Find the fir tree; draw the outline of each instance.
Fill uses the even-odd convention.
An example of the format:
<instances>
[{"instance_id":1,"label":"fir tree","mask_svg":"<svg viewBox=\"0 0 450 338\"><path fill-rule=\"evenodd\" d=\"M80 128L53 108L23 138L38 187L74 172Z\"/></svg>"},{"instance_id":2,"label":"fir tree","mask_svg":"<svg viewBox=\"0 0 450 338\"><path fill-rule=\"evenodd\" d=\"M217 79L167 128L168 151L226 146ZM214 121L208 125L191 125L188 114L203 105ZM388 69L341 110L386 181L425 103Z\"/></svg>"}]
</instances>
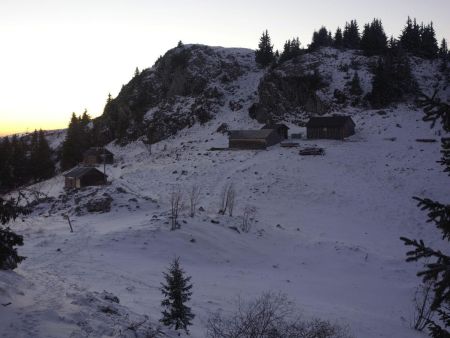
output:
<instances>
[{"instance_id":1,"label":"fir tree","mask_svg":"<svg viewBox=\"0 0 450 338\"><path fill-rule=\"evenodd\" d=\"M139 76L140 72L137 66L134 73L134 77L135 77Z\"/></svg>"},{"instance_id":2,"label":"fir tree","mask_svg":"<svg viewBox=\"0 0 450 338\"><path fill-rule=\"evenodd\" d=\"M432 21L431 23L423 27L421 31L421 37L420 56L425 58L432 59L437 58L439 49L434 28Z\"/></svg>"},{"instance_id":3,"label":"fir tree","mask_svg":"<svg viewBox=\"0 0 450 338\"><path fill-rule=\"evenodd\" d=\"M34 157L38 159L35 168L35 179L47 179L53 176L55 171L55 167L54 163L52 159L52 152L46 139L44 132L41 130L39 130L38 135L37 145Z\"/></svg>"},{"instance_id":4,"label":"fir tree","mask_svg":"<svg viewBox=\"0 0 450 338\"><path fill-rule=\"evenodd\" d=\"M446 39L442 39L439 50L439 55L442 59L443 58L447 59L448 55L448 47Z\"/></svg>"},{"instance_id":5,"label":"fir tree","mask_svg":"<svg viewBox=\"0 0 450 338\"><path fill-rule=\"evenodd\" d=\"M424 270L419 272L417 275L422 278L424 282L431 282L434 295L431 305L431 309L436 312L439 318L439 322L432 319L428 320L427 326L432 337L437 338L441 338L450 337L450 256L439 250L434 249L426 245L423 240L413 240L402 237L404 244L413 248L407 254L407 262L425 260ZM435 224L442 234L442 240L450 241L450 206L425 198L414 197L418 202L418 206L423 210L428 212L428 222ZM434 122L441 120L443 129L448 133L450 130L450 105L439 101L435 97L429 98L424 95L418 104L424 108L425 115L424 120ZM444 165L445 171L450 174L449 160L450 142L450 138L443 138L443 159L439 162Z\"/></svg>"},{"instance_id":6,"label":"fir tree","mask_svg":"<svg viewBox=\"0 0 450 338\"><path fill-rule=\"evenodd\" d=\"M313 34L312 41L308 48L311 50L315 50L321 47L323 47L332 46L333 42L333 40L331 36L331 32L328 32L327 28L323 26L322 26L317 33L316 30Z\"/></svg>"},{"instance_id":7,"label":"fir tree","mask_svg":"<svg viewBox=\"0 0 450 338\"><path fill-rule=\"evenodd\" d=\"M371 23L364 26L363 34L361 40L360 46L364 53L369 56L382 54L386 51L387 47L387 38L383 28L381 20L375 19Z\"/></svg>"},{"instance_id":8,"label":"fir tree","mask_svg":"<svg viewBox=\"0 0 450 338\"><path fill-rule=\"evenodd\" d=\"M301 55L300 42L298 37L296 37L291 40L287 40L284 45L283 51L280 57L279 62L281 63Z\"/></svg>"},{"instance_id":9,"label":"fir tree","mask_svg":"<svg viewBox=\"0 0 450 338\"><path fill-rule=\"evenodd\" d=\"M352 49L359 49L360 47L360 42L361 38L360 37L359 28L356 20L351 20L350 23L346 23L343 35L343 45L345 48Z\"/></svg>"},{"instance_id":10,"label":"fir tree","mask_svg":"<svg viewBox=\"0 0 450 338\"><path fill-rule=\"evenodd\" d=\"M404 50L415 55L420 55L421 45L421 27L417 24L416 19L412 20L408 17L406 24L399 38L400 44Z\"/></svg>"},{"instance_id":11,"label":"fir tree","mask_svg":"<svg viewBox=\"0 0 450 338\"><path fill-rule=\"evenodd\" d=\"M16 234L7 227L0 227L0 270L12 270L16 268L19 263L23 261L25 257L18 255L16 246L23 246L23 236ZM0 197L0 223L4 225L17 218L21 214L29 213L27 209L22 207L19 207L17 202L13 200L9 200L7 201Z\"/></svg>"},{"instance_id":12,"label":"fir tree","mask_svg":"<svg viewBox=\"0 0 450 338\"><path fill-rule=\"evenodd\" d=\"M161 289L164 299L161 304L164 309L162 312L163 317L160 321L166 326L168 326L177 330L184 329L188 334L188 326L192 325L191 320L196 316L191 312L191 308L185 305L189 300L192 294L192 284L190 284L191 277L187 277L181 268L179 262L179 258L174 259L169 268L167 273L164 274L165 283L161 283L162 287Z\"/></svg>"},{"instance_id":13,"label":"fir tree","mask_svg":"<svg viewBox=\"0 0 450 338\"><path fill-rule=\"evenodd\" d=\"M273 45L271 44L271 40L268 31L266 30L262 35L260 39L260 41L258 45L258 49L255 52L255 59L256 63L257 63L263 67L265 67L271 64L274 60Z\"/></svg>"},{"instance_id":14,"label":"fir tree","mask_svg":"<svg viewBox=\"0 0 450 338\"><path fill-rule=\"evenodd\" d=\"M0 191L4 190L8 190L12 185L12 176L11 155L12 157L11 145L9 137L4 137L0 143Z\"/></svg>"},{"instance_id":15,"label":"fir tree","mask_svg":"<svg viewBox=\"0 0 450 338\"><path fill-rule=\"evenodd\" d=\"M334 47L339 49L343 47L343 38L342 31L340 27L338 27L335 33L334 38L333 45Z\"/></svg>"},{"instance_id":16,"label":"fir tree","mask_svg":"<svg viewBox=\"0 0 450 338\"><path fill-rule=\"evenodd\" d=\"M361 87L360 80L359 76L357 72L355 72L353 77L351 81L350 82L350 94L357 96L360 96L363 92L362 88Z\"/></svg>"},{"instance_id":17,"label":"fir tree","mask_svg":"<svg viewBox=\"0 0 450 338\"><path fill-rule=\"evenodd\" d=\"M83 154L92 144L92 134L89 127L91 120L89 115L86 110L81 117L77 117L75 113L73 113L69 125L65 139L62 146L62 153L61 166L64 171L78 164L82 160Z\"/></svg>"},{"instance_id":18,"label":"fir tree","mask_svg":"<svg viewBox=\"0 0 450 338\"><path fill-rule=\"evenodd\" d=\"M416 94L417 87L417 83L412 75L408 57L404 54L400 48L392 49L385 56L380 57L374 73L372 84L372 90L368 98L371 104L375 108L380 108L385 107L392 103L399 101L407 96Z\"/></svg>"}]
</instances>

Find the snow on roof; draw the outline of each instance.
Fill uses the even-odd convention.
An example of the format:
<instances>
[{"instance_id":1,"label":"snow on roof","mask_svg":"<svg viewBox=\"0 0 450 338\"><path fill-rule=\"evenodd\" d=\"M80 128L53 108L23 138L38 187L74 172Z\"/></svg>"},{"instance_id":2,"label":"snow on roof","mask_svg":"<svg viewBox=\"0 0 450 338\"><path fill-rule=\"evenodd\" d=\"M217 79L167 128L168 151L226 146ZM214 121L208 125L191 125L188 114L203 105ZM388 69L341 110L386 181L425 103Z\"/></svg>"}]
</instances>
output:
<instances>
[{"instance_id":1,"label":"snow on roof","mask_svg":"<svg viewBox=\"0 0 450 338\"><path fill-rule=\"evenodd\" d=\"M351 121L354 125L354 123L350 116L336 115L335 116L321 117L313 117L307 122L306 126L309 127L317 128L324 127L341 127L345 125L348 121Z\"/></svg>"},{"instance_id":2,"label":"snow on roof","mask_svg":"<svg viewBox=\"0 0 450 338\"><path fill-rule=\"evenodd\" d=\"M262 129L260 130L235 130L230 132L230 139L266 139L273 131L273 129Z\"/></svg>"},{"instance_id":3,"label":"snow on roof","mask_svg":"<svg viewBox=\"0 0 450 338\"><path fill-rule=\"evenodd\" d=\"M104 175L102 172L97 169L93 167L78 167L74 168L65 174L63 175L66 177L81 177L92 171L96 171Z\"/></svg>"}]
</instances>

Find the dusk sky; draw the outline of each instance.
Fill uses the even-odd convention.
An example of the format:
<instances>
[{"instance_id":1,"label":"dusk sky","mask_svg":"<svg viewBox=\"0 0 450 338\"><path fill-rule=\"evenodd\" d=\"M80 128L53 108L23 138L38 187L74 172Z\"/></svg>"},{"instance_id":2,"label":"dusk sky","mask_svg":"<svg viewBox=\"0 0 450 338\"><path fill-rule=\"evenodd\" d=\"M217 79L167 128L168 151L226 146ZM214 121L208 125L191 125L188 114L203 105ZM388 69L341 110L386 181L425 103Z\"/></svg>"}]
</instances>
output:
<instances>
[{"instance_id":1,"label":"dusk sky","mask_svg":"<svg viewBox=\"0 0 450 338\"><path fill-rule=\"evenodd\" d=\"M136 67L143 69L152 66L157 57L176 45L178 41L233 47L256 48L260 35L264 29L268 29L276 49L281 49L285 40L298 35L303 47L310 42L313 31L323 25L333 31L352 19L357 19L360 28L375 17L382 19L387 34L398 36L408 15L426 23L433 20L439 42L443 37L450 38L450 0L397 0L359 1L355 0L327 1L312 1L292 0L268 1L264 0L252 1L233 0L223 1L187 0L183 1L119 0L0 0L0 40L1 44L0 65L0 134L19 132L37 128L48 129L65 128L73 111L79 114L86 108L93 117L100 115L109 92L116 97L122 85L130 80Z\"/></svg>"}]
</instances>

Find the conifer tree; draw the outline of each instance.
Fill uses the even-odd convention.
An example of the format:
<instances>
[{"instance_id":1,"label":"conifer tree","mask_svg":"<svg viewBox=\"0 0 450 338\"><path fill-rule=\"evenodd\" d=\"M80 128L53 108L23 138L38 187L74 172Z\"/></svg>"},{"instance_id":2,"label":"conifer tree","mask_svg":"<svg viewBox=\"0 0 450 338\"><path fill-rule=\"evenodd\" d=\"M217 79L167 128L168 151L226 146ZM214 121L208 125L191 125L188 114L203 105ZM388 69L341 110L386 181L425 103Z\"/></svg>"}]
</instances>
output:
<instances>
[{"instance_id":1,"label":"conifer tree","mask_svg":"<svg viewBox=\"0 0 450 338\"><path fill-rule=\"evenodd\" d=\"M402 237L404 244L413 248L407 254L407 262L425 260L424 269L417 274L425 282L431 283L434 296L431 305L431 309L437 313L439 320L429 319L427 323L428 328L432 337L437 338L443 338L450 337L450 256L441 250L433 248L425 244L423 240L413 240ZM450 205L445 205L427 198L422 198L414 197L418 202L418 207L428 212L428 222L434 223L441 233L443 240L450 241ZM432 98L422 95L419 105L423 107L425 114L424 121L431 121L433 126L436 121L440 119L444 130L448 133L450 132L450 105L439 101L433 96ZM444 165L444 170L450 174L450 138L447 137L442 139L443 149L443 157L440 163Z\"/></svg>"},{"instance_id":2,"label":"conifer tree","mask_svg":"<svg viewBox=\"0 0 450 338\"><path fill-rule=\"evenodd\" d=\"M255 52L255 59L256 63L257 63L263 67L265 67L271 64L274 60L273 45L271 44L271 40L268 31L266 30L262 35L260 39L260 41L258 45L258 49Z\"/></svg>"},{"instance_id":3,"label":"conifer tree","mask_svg":"<svg viewBox=\"0 0 450 338\"><path fill-rule=\"evenodd\" d=\"M420 56L425 58L432 59L437 58L439 49L434 28L432 21L431 23L423 27L421 31L421 37Z\"/></svg>"},{"instance_id":4,"label":"conifer tree","mask_svg":"<svg viewBox=\"0 0 450 338\"><path fill-rule=\"evenodd\" d=\"M291 40L287 40L284 45L283 51L280 57L279 62L281 63L298 56L301 54L300 43L299 38L297 37Z\"/></svg>"},{"instance_id":5,"label":"conifer tree","mask_svg":"<svg viewBox=\"0 0 450 338\"><path fill-rule=\"evenodd\" d=\"M416 94L417 88L417 83L412 75L408 57L403 52L399 47L395 49L391 50L384 56L379 58L375 71L372 83L372 90L368 98L371 104L375 108L382 108L407 96Z\"/></svg>"},{"instance_id":6,"label":"conifer tree","mask_svg":"<svg viewBox=\"0 0 450 338\"><path fill-rule=\"evenodd\" d=\"M62 146L62 150L61 169L66 170L78 164L82 160L83 154L92 144L92 139L89 127L90 121L90 117L86 110L85 110L82 116L78 117L73 112L69 125L65 139Z\"/></svg>"},{"instance_id":7,"label":"conifer tree","mask_svg":"<svg viewBox=\"0 0 450 338\"><path fill-rule=\"evenodd\" d=\"M334 47L339 49L343 47L343 38L342 31L340 27L338 27L336 31L334 36L333 45Z\"/></svg>"},{"instance_id":8,"label":"conifer tree","mask_svg":"<svg viewBox=\"0 0 450 338\"><path fill-rule=\"evenodd\" d=\"M363 92L362 87L361 89L360 79L358 73L359 72L355 72L353 77L350 83L350 94L357 96L360 96Z\"/></svg>"},{"instance_id":9,"label":"conifer tree","mask_svg":"<svg viewBox=\"0 0 450 338\"><path fill-rule=\"evenodd\" d=\"M137 66L134 73L134 77L140 76L139 75L140 73L138 68Z\"/></svg>"},{"instance_id":10,"label":"conifer tree","mask_svg":"<svg viewBox=\"0 0 450 338\"><path fill-rule=\"evenodd\" d=\"M442 58L447 58L448 56L448 47L446 39L442 39L441 44L439 50L439 56Z\"/></svg>"},{"instance_id":11,"label":"conifer tree","mask_svg":"<svg viewBox=\"0 0 450 338\"><path fill-rule=\"evenodd\" d=\"M375 19L371 23L364 26L363 34L362 36L360 45L365 54L369 56L382 54L386 51L387 47L387 38L383 28L381 20Z\"/></svg>"},{"instance_id":12,"label":"conifer tree","mask_svg":"<svg viewBox=\"0 0 450 338\"><path fill-rule=\"evenodd\" d=\"M343 44L344 48L353 49L359 49L360 47L360 42L361 38L360 37L359 28L356 20L351 20L350 23L346 23L343 35Z\"/></svg>"},{"instance_id":13,"label":"conifer tree","mask_svg":"<svg viewBox=\"0 0 450 338\"><path fill-rule=\"evenodd\" d=\"M189 301L192 294L192 284L190 284L191 277L186 276L179 263L179 258L174 259L169 268L167 273L164 274L165 283L161 283L162 287L161 289L164 299L161 304L164 309L162 312L163 317L160 321L166 326L168 326L177 330L184 330L188 334L188 326L192 325L191 321L195 316L192 312L190 307L185 305Z\"/></svg>"},{"instance_id":14,"label":"conifer tree","mask_svg":"<svg viewBox=\"0 0 450 338\"><path fill-rule=\"evenodd\" d=\"M55 171L55 167L54 163L52 159L52 152L43 131L39 129L38 136L37 146L35 151L36 153L34 157L38 160L35 167L35 179L47 179L53 176Z\"/></svg>"},{"instance_id":15,"label":"conifer tree","mask_svg":"<svg viewBox=\"0 0 450 338\"><path fill-rule=\"evenodd\" d=\"M4 137L0 143L0 191L4 190L8 190L12 185L12 176L11 155L12 157L11 145L9 137Z\"/></svg>"},{"instance_id":16,"label":"conifer tree","mask_svg":"<svg viewBox=\"0 0 450 338\"><path fill-rule=\"evenodd\" d=\"M399 38L399 42L403 49L408 52L419 57L421 53L421 35L422 27L417 23L416 19L412 20L408 17L406 24Z\"/></svg>"},{"instance_id":17,"label":"conifer tree","mask_svg":"<svg viewBox=\"0 0 450 338\"><path fill-rule=\"evenodd\" d=\"M23 261L25 257L19 255L15 246L23 246L23 236L15 234L10 228L0 227L0 270L12 270L16 268L19 263ZM4 225L17 218L21 214L29 213L27 209L19 206L17 202L11 199L7 201L0 197L0 224Z\"/></svg>"},{"instance_id":18,"label":"conifer tree","mask_svg":"<svg viewBox=\"0 0 450 338\"><path fill-rule=\"evenodd\" d=\"M317 48L331 46L333 45L333 40L331 36L331 32L328 32L327 28L323 26L318 30L320 31L314 31L311 44L309 45L309 49L314 50L319 49Z\"/></svg>"}]
</instances>

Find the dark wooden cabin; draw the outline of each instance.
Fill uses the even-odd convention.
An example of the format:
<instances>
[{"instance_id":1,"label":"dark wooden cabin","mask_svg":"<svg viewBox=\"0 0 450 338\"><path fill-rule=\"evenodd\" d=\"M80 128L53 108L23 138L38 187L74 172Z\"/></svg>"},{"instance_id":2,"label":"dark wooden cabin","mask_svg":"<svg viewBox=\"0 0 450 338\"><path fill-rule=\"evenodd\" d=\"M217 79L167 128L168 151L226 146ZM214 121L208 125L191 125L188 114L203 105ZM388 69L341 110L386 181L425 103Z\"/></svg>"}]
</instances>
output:
<instances>
[{"instance_id":1,"label":"dark wooden cabin","mask_svg":"<svg viewBox=\"0 0 450 338\"><path fill-rule=\"evenodd\" d=\"M284 139L288 139L288 133L289 127L288 127L284 124L267 124L263 126L262 129L273 129Z\"/></svg>"},{"instance_id":2,"label":"dark wooden cabin","mask_svg":"<svg viewBox=\"0 0 450 338\"><path fill-rule=\"evenodd\" d=\"M92 147L83 153L83 163L87 165L107 164L113 164L114 159L114 155L104 147Z\"/></svg>"},{"instance_id":3,"label":"dark wooden cabin","mask_svg":"<svg viewBox=\"0 0 450 338\"><path fill-rule=\"evenodd\" d=\"M345 138L355 134L355 124L350 116L334 115L336 116L322 117L312 117L306 125L307 131L307 139L339 139L341 140Z\"/></svg>"},{"instance_id":4,"label":"dark wooden cabin","mask_svg":"<svg viewBox=\"0 0 450 338\"><path fill-rule=\"evenodd\" d=\"M76 167L65 174L65 188L70 189L77 188L81 188L87 186L92 186L103 185L107 183L107 175L106 175L97 169L92 167Z\"/></svg>"},{"instance_id":5,"label":"dark wooden cabin","mask_svg":"<svg viewBox=\"0 0 450 338\"><path fill-rule=\"evenodd\" d=\"M229 148L234 149L265 149L269 146L271 146L281 142L284 138L277 131L273 129L262 129L260 130L239 130L231 131L229 137Z\"/></svg>"}]
</instances>

